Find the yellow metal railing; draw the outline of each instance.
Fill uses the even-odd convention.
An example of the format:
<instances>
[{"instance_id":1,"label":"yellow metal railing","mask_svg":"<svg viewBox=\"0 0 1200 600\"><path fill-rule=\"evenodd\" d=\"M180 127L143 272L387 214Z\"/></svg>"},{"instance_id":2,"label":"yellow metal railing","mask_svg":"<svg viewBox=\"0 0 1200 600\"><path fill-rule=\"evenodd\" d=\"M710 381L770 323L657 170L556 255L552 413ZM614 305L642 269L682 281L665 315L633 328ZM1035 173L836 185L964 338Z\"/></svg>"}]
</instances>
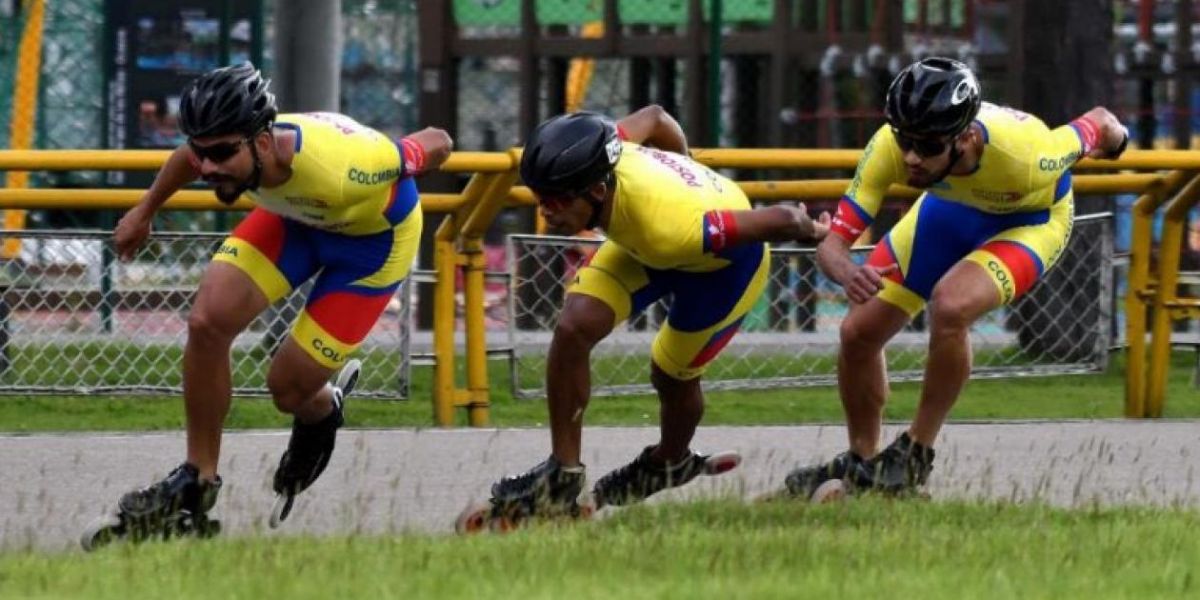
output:
<instances>
[{"instance_id":1,"label":"yellow metal railing","mask_svg":"<svg viewBox=\"0 0 1200 600\"><path fill-rule=\"evenodd\" d=\"M1119 161L1081 160L1076 171L1119 170L1154 171L1141 173L1077 174L1073 184L1077 194L1137 193L1129 284L1126 298L1128 349L1126 414L1131 417L1161 416L1170 346L1170 319L1200 317L1200 299L1178 298L1175 293L1179 250L1187 211L1200 197L1200 151L1148 151L1130 151ZM446 214L438 229L435 244L434 338L435 370L432 398L435 424L453 426L456 408L465 408L471 426L487 425L490 410L484 320L482 235L504 206L531 205L535 202L529 190L516 184L520 150L493 153L457 152L442 166L443 171L474 174L460 194L421 194L424 212ZM166 161L169 151L30 151L0 150L0 171L91 170L156 170ZM758 168L812 170L854 168L862 153L856 150L763 149L695 149L692 156L704 164L719 168ZM133 206L142 190L113 190L0 189L0 208L120 209ZM851 182L847 179L737 182L753 200L836 199ZM457 329L455 284L460 267L464 274L466 387L459 387L456 376L455 334ZM180 191L165 206L173 210L246 210L252 206L246 198L229 207L219 204L208 191ZM1150 221L1156 209L1167 205L1162 254L1155 273L1150 272ZM1155 309L1148 361L1146 355L1146 306ZM915 199L919 190L893 185L889 197Z\"/></svg>"}]
</instances>

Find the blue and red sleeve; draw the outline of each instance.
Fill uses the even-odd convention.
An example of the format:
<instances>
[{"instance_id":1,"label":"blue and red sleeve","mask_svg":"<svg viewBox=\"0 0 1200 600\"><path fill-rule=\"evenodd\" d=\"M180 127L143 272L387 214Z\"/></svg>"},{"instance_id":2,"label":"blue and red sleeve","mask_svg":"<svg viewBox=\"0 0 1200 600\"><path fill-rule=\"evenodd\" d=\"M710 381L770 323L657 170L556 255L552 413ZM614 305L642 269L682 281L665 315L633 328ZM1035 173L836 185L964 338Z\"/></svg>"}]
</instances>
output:
<instances>
[{"instance_id":1,"label":"blue and red sleeve","mask_svg":"<svg viewBox=\"0 0 1200 600\"><path fill-rule=\"evenodd\" d=\"M717 253L738 243L738 230L733 211L729 210L713 210L705 213L702 221L703 233L703 251L709 253Z\"/></svg>"},{"instance_id":2,"label":"blue and red sleeve","mask_svg":"<svg viewBox=\"0 0 1200 600\"><path fill-rule=\"evenodd\" d=\"M831 224L831 232L850 243L855 242L873 221L873 217L848 196L842 196Z\"/></svg>"},{"instance_id":3,"label":"blue and red sleeve","mask_svg":"<svg viewBox=\"0 0 1200 600\"><path fill-rule=\"evenodd\" d=\"M426 154L424 148L418 143L406 137L399 141L398 146L402 155L403 167L403 172L402 177L409 177L421 174L424 171L426 162Z\"/></svg>"},{"instance_id":4,"label":"blue and red sleeve","mask_svg":"<svg viewBox=\"0 0 1200 600\"><path fill-rule=\"evenodd\" d=\"M1069 124L1074 128L1080 139L1081 143L1081 153L1085 155L1095 148L1099 142L1100 138L1100 128L1095 122L1086 117L1080 117Z\"/></svg>"}]
</instances>

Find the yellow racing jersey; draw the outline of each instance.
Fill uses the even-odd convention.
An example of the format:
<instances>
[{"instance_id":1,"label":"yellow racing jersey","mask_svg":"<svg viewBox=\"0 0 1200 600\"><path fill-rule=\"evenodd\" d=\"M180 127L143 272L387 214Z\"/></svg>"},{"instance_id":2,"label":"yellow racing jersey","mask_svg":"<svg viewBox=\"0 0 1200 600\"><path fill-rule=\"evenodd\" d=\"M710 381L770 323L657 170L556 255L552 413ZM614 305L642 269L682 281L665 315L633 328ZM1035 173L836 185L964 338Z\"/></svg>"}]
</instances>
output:
<instances>
[{"instance_id":1,"label":"yellow racing jersey","mask_svg":"<svg viewBox=\"0 0 1200 600\"><path fill-rule=\"evenodd\" d=\"M941 199L963 204L987 213L1002 214L1045 210L1068 195L1071 189L1070 167L1097 144L1100 129L1093 123L1083 118L1051 130L1038 117L1010 108L984 102L975 123L982 131L984 146L976 171L966 175L949 175L926 190ZM907 177L903 156L889 125L884 125L874 135L864 150L853 180L841 200L832 230L850 242L856 240L872 222L882 203L889 185L906 183Z\"/></svg>"},{"instance_id":2,"label":"yellow racing jersey","mask_svg":"<svg viewBox=\"0 0 1200 600\"><path fill-rule=\"evenodd\" d=\"M736 225L729 211L751 209L748 198L734 182L686 156L624 141L620 159L615 168L616 185L611 215L605 233L608 239L625 250L639 262L652 269L700 272L715 271L731 263L722 253L736 241Z\"/></svg>"},{"instance_id":3,"label":"yellow racing jersey","mask_svg":"<svg viewBox=\"0 0 1200 600\"><path fill-rule=\"evenodd\" d=\"M271 188L261 187L248 193L256 204L273 213L327 231L349 235L368 235L391 229L404 220L418 203L414 187L396 185L407 176L399 145L387 136L344 115L333 113L280 114L274 127L295 131L294 153L290 167L292 174L284 184Z\"/></svg>"}]
</instances>

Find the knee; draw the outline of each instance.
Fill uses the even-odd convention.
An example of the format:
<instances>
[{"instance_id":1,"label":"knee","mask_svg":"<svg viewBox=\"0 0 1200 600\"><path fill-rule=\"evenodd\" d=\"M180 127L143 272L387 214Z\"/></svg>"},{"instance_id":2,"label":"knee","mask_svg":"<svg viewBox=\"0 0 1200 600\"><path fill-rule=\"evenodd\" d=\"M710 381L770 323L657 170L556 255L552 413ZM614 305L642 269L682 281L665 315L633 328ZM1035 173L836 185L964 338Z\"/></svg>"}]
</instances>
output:
<instances>
[{"instance_id":1,"label":"knee","mask_svg":"<svg viewBox=\"0 0 1200 600\"><path fill-rule=\"evenodd\" d=\"M190 312L188 319L188 342L197 343L207 346L230 346L238 333L234 328L224 324L218 315L209 310L197 307Z\"/></svg>"},{"instance_id":2,"label":"knee","mask_svg":"<svg viewBox=\"0 0 1200 600\"><path fill-rule=\"evenodd\" d=\"M313 393L309 391L300 389L292 378L277 375L274 369L267 377L267 388L277 409L283 413L293 414L305 403L310 399Z\"/></svg>"},{"instance_id":3,"label":"knee","mask_svg":"<svg viewBox=\"0 0 1200 600\"><path fill-rule=\"evenodd\" d=\"M564 313L553 331L555 345L559 345L561 349L567 349L579 352L588 352L603 338L603 334L598 332L584 320L574 318L570 315Z\"/></svg>"},{"instance_id":4,"label":"knee","mask_svg":"<svg viewBox=\"0 0 1200 600\"><path fill-rule=\"evenodd\" d=\"M849 352L873 354L882 349L887 340L865 322L859 319L845 318L839 326L839 335L842 349Z\"/></svg>"},{"instance_id":5,"label":"knee","mask_svg":"<svg viewBox=\"0 0 1200 600\"><path fill-rule=\"evenodd\" d=\"M941 287L934 289L929 307L931 331L935 333L943 333L964 332L969 329L975 317L974 312L968 300L962 295Z\"/></svg>"}]
</instances>

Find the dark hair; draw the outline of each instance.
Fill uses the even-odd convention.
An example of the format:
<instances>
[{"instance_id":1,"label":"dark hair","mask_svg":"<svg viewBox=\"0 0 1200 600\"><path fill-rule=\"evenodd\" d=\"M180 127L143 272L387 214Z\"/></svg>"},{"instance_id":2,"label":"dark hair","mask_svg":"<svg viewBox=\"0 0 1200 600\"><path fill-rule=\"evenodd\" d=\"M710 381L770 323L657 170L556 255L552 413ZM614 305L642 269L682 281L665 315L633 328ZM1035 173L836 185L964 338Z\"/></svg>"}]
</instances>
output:
<instances>
[{"instance_id":1,"label":"dark hair","mask_svg":"<svg viewBox=\"0 0 1200 600\"><path fill-rule=\"evenodd\" d=\"M621 146L615 123L602 115L589 112L576 112L562 115L546 120L535 128L526 142L520 165L520 177L534 192L545 194L577 194L610 175L620 158Z\"/></svg>"},{"instance_id":2,"label":"dark hair","mask_svg":"<svg viewBox=\"0 0 1200 600\"><path fill-rule=\"evenodd\" d=\"M185 89L181 97L179 125L182 132L189 137L202 137L238 133L249 136L265 129L275 120L277 113L275 98L268 90L269 83L251 63L244 63L239 65L220 68L208 72L191 82Z\"/></svg>"},{"instance_id":3,"label":"dark hair","mask_svg":"<svg viewBox=\"0 0 1200 600\"><path fill-rule=\"evenodd\" d=\"M899 73L890 85L887 93L885 111L887 119L891 126L902 133L922 137L957 135L965 129L977 115L981 106L980 86L975 76L967 66L960 62L946 58L933 57L911 64Z\"/></svg>"}]
</instances>

